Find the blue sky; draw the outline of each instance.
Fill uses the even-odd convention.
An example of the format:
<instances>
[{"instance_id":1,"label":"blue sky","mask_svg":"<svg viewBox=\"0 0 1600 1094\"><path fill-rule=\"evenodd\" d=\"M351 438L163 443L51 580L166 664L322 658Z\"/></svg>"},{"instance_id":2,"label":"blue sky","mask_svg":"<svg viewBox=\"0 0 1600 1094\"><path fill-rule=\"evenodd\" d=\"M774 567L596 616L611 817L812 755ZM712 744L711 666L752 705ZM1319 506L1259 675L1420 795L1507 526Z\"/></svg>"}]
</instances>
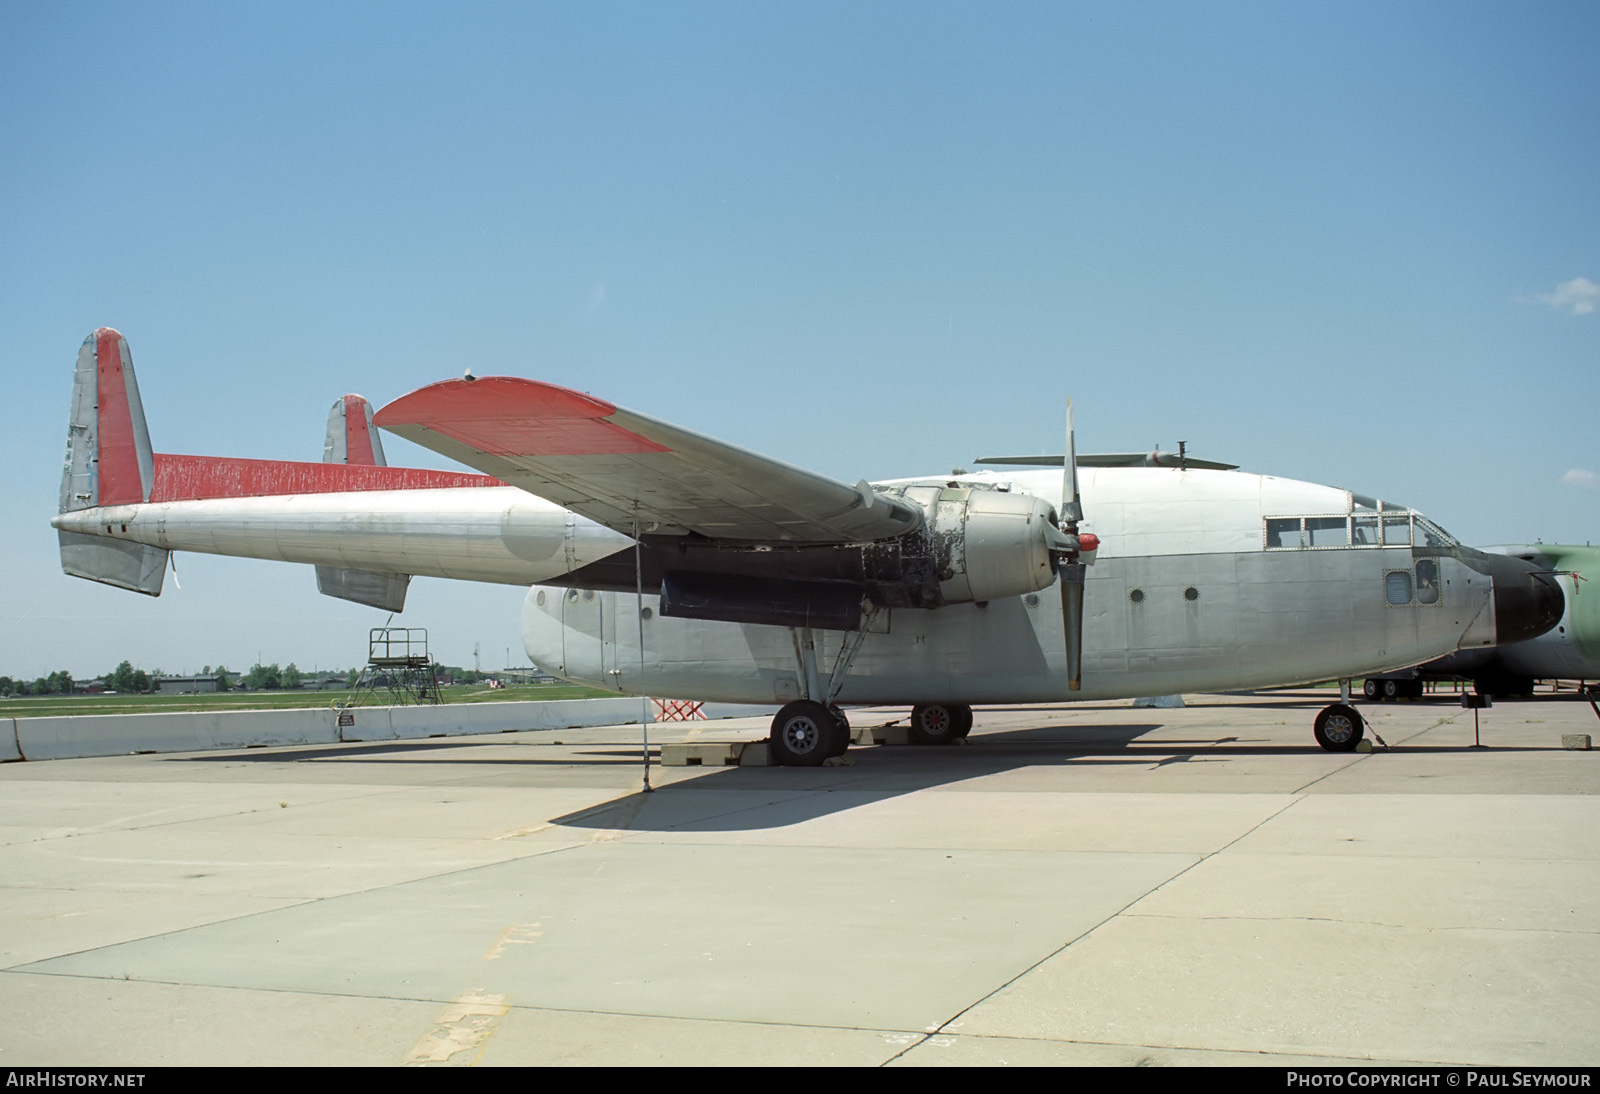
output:
<instances>
[{"instance_id":1,"label":"blue sky","mask_svg":"<svg viewBox=\"0 0 1600 1094\"><path fill-rule=\"evenodd\" d=\"M1260 471L1348 487L1415 505L1470 543L1600 540L1600 460L1592 424L1600 375L1600 114L1593 88L1600 10L1594 3L850 3L180 4L6 1L0 11L0 356L10 393L0 538L0 675L97 674L124 658L173 672L262 661L345 667L364 659L366 632L383 614L317 596L309 568L185 555L159 601L61 576L52 532L73 358L85 334L109 324L129 337L157 451L318 459L327 406L346 390L383 402L466 368L547 379L848 481L941 472L984 454L1059 450L1065 399L1075 397L1080 451L1176 447ZM403 622L428 627L445 662L519 660L517 589L417 579ZM443 467L440 459L393 439L390 462Z\"/></svg>"}]
</instances>

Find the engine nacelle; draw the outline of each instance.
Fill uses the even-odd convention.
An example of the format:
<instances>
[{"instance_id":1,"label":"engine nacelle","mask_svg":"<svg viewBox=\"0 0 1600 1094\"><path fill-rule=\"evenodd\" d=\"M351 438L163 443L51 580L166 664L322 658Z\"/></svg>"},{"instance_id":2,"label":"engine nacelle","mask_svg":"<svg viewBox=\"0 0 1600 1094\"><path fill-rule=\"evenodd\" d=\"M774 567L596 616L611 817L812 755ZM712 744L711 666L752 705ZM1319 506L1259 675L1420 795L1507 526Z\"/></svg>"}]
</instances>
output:
<instances>
[{"instance_id":1,"label":"engine nacelle","mask_svg":"<svg viewBox=\"0 0 1600 1094\"><path fill-rule=\"evenodd\" d=\"M924 534L928 537L941 603L981 602L1028 594L1046 588L1056 579L1050 544L1056 518L1054 508L1041 499L1024 494L964 485L941 487L907 487L903 496L921 505L926 515Z\"/></svg>"}]
</instances>

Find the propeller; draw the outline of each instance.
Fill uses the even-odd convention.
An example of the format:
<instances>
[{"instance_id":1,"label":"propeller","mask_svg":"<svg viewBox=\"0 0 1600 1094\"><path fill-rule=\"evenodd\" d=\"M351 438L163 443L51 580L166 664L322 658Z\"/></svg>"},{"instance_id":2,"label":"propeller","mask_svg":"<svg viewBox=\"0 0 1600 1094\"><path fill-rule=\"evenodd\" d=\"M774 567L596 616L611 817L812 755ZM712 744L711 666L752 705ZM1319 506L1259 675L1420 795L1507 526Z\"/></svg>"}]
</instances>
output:
<instances>
[{"instance_id":1,"label":"propeller","mask_svg":"<svg viewBox=\"0 0 1600 1094\"><path fill-rule=\"evenodd\" d=\"M1081 690L1081 677L1084 593L1086 572L1085 554L1092 555L1099 545L1098 538L1091 533L1080 533L1079 528L1083 515L1078 483L1072 403L1070 398L1068 404L1065 456L1063 460L1062 519L1060 534L1051 545L1057 556L1057 570L1061 590L1065 652L1069 677L1068 686L1071 691Z\"/></svg>"}]
</instances>

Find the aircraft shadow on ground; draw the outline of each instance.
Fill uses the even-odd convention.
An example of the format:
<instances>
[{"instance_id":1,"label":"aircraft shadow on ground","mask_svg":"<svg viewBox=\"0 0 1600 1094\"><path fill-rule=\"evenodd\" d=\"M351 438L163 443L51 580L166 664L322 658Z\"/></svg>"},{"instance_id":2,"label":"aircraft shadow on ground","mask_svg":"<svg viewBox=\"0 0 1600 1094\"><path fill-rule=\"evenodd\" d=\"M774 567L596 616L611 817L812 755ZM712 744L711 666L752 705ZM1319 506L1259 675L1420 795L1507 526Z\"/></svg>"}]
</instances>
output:
<instances>
[{"instance_id":1,"label":"aircraft shadow on ground","mask_svg":"<svg viewBox=\"0 0 1600 1094\"><path fill-rule=\"evenodd\" d=\"M464 739L392 742L353 742L336 746L253 747L247 752L231 752L212 754L188 754L165 758L171 761L188 763L249 762L291 763L296 762L329 763L343 761L405 760L409 759L490 766L571 766L574 762L569 756L547 758L525 757L515 759L476 757L450 754L488 747L540 747L542 743L484 741L479 738ZM630 757L601 752L591 753L594 763L639 764L638 754L636 750ZM659 755L659 749L652 749L652 755Z\"/></svg>"},{"instance_id":2,"label":"aircraft shadow on ground","mask_svg":"<svg viewBox=\"0 0 1600 1094\"><path fill-rule=\"evenodd\" d=\"M1311 741L1287 743L1220 733L1216 736L1144 741L1142 737L1166 727L1162 722L1053 723L976 733L966 746L883 746L852 749L848 765L809 768L732 766L701 769L682 779L683 768L671 768L675 780L648 791L632 791L596 806L548 819L550 824L582 830L661 832L734 832L781 828L921 791L1033 768L1082 767L1155 770L1179 764L1216 763L1247 757L1328 756ZM475 738L266 749L168 758L179 763L356 763L417 761L516 769L520 767L640 767L638 742L586 742L581 746L561 746L557 756L470 755L474 750L512 746L529 753L553 746L543 741L500 742ZM1430 754L1539 751L1521 747L1474 748L1464 744L1425 747ZM707 791L740 794L740 801L711 804ZM1354 760L1361 754L1351 753L1329 759Z\"/></svg>"}]
</instances>

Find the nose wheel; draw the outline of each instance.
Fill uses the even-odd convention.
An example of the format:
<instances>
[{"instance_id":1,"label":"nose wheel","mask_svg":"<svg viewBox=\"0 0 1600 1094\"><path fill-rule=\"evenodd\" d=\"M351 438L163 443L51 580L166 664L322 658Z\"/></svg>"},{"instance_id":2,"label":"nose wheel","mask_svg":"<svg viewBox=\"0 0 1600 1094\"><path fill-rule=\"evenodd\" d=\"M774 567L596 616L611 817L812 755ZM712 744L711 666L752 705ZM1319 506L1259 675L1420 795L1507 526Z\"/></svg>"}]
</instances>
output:
<instances>
[{"instance_id":1,"label":"nose wheel","mask_svg":"<svg viewBox=\"0 0 1600 1094\"><path fill-rule=\"evenodd\" d=\"M1331 752L1347 752L1355 750L1365 734L1365 724L1360 714L1352 707L1342 704L1333 704L1323 709L1318 715L1314 723L1314 735L1320 747Z\"/></svg>"}]
</instances>

